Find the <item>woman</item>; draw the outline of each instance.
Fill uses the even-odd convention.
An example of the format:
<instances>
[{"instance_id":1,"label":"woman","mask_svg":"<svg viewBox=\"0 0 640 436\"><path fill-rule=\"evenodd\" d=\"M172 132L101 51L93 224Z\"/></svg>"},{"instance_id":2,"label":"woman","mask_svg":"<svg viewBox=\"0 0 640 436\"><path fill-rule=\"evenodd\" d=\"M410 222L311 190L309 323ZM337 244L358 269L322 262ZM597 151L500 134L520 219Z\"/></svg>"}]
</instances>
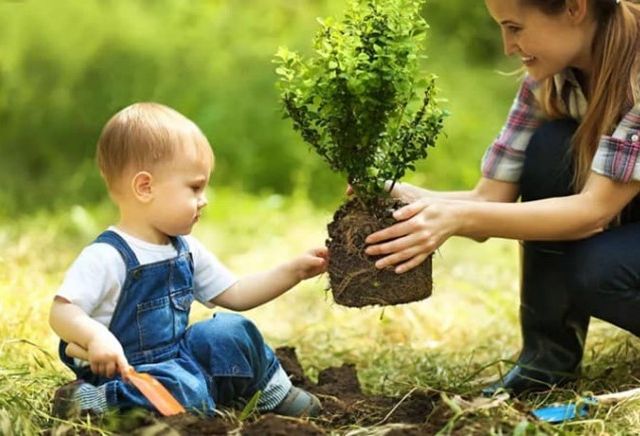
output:
<instances>
[{"instance_id":1,"label":"woman","mask_svg":"<svg viewBox=\"0 0 640 436\"><path fill-rule=\"evenodd\" d=\"M402 183L393 190L393 195L411 203L394 214L399 223L369 236L367 254L383 256L376 264L380 269L393 265L400 274L420 264L450 236L459 235L481 240L496 237L524 240L520 316L524 345L515 367L503 378L483 391L489 395L501 387L516 394L563 383L575 378L581 359L590 316L596 316L640 336L640 214L635 199L640 190L640 65L638 58L640 43L640 6L629 0L486 0L487 9L501 27L505 54L519 56L527 72L503 130L484 156L481 179L473 190L464 192L433 192Z\"/></svg>"}]
</instances>

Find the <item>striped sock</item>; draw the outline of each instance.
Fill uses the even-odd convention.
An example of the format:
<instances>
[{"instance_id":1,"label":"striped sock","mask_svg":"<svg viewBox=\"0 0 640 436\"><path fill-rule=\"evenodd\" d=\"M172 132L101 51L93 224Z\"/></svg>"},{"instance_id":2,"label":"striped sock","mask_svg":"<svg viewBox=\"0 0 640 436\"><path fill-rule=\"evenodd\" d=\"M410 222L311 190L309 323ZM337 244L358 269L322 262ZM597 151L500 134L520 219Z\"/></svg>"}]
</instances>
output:
<instances>
[{"instance_id":1,"label":"striped sock","mask_svg":"<svg viewBox=\"0 0 640 436\"><path fill-rule=\"evenodd\" d=\"M78 402L81 411L89 411L100 414L107 410L107 402L105 386L103 385L97 387L87 383L82 383L73 394L73 399Z\"/></svg>"},{"instance_id":2,"label":"striped sock","mask_svg":"<svg viewBox=\"0 0 640 436\"><path fill-rule=\"evenodd\" d=\"M292 384L288 376L281 366L280 366L271 378L263 390L258 402L257 407L260 412L270 411L277 407L284 399L291 388Z\"/></svg>"}]
</instances>

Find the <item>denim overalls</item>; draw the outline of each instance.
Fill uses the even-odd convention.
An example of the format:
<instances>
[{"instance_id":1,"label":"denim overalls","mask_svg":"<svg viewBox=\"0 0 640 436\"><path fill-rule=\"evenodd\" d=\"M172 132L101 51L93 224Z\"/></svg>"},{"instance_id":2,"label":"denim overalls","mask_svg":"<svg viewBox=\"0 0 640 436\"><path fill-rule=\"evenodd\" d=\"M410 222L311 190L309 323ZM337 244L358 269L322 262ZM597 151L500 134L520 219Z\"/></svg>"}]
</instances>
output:
<instances>
[{"instance_id":1,"label":"denim overalls","mask_svg":"<svg viewBox=\"0 0 640 436\"><path fill-rule=\"evenodd\" d=\"M237 314L218 313L187 328L190 307L194 299L193 278L193 262L186 243L182 237L170 238L178 253L177 257L163 261L141 265L127 243L115 232L105 231L95 241L111 245L121 254L126 266L126 277L109 329L121 343L128 361L137 371L151 374L167 388L185 408L211 414L217 405L229 405L235 400L250 398L257 390L262 390L279 369L280 365L273 352L264 342L261 334L249 320ZM119 375L111 379L94 375L88 366L78 367L64 352L67 343L61 342L59 351L62 359L80 378L94 385L105 385L108 406L121 408L140 407L154 409L143 395L132 385L123 381Z\"/></svg>"}]
</instances>

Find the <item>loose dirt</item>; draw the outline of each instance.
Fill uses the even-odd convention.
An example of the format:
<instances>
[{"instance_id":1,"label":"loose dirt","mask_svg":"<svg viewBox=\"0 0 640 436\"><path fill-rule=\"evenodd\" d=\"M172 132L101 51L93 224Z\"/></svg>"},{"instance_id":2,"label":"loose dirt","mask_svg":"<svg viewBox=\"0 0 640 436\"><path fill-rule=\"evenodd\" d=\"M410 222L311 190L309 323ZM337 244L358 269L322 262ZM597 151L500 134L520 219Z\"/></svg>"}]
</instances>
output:
<instances>
[{"instance_id":1,"label":"loose dirt","mask_svg":"<svg viewBox=\"0 0 640 436\"><path fill-rule=\"evenodd\" d=\"M319 417L312 419L295 419L268 414L250 419L243 423L235 423L231 420L222 418L207 419L198 419L190 415L158 419L167 431L174 431L179 435L200 435L235 434L245 436L256 436L275 435L290 436L294 435L309 436L327 434L332 431L346 431L353 428L379 426L385 424L400 423L409 425L389 430L395 434L422 434L434 432L442 423L430 422L429 418L439 400L439 396L416 390L402 397L393 397L365 395L362 391L354 365L347 364L322 370L319 374L317 383L311 382L304 374L294 349L288 346L275 350L284 369L291 377L293 383L316 394L322 402L323 410ZM139 429L139 436L155 436L160 427Z\"/></svg>"},{"instance_id":2,"label":"loose dirt","mask_svg":"<svg viewBox=\"0 0 640 436\"><path fill-rule=\"evenodd\" d=\"M318 382L314 383L305 376L294 349L287 346L275 350L285 370L291 377L293 383L316 394L322 402L323 410L319 417L311 419L297 419L268 414L263 415L255 414L242 422L237 419L238 413L225 413L213 418L200 417L189 414L167 417L159 417L146 413L126 418L113 433L141 436L231 435L246 436L311 436L329 434L343 434L363 427L381 430L375 434L402 435L434 434L451 418L450 408L442 406L439 395L414 389L404 395L397 397L364 394L359 383L355 367L349 364L325 369L319 373ZM96 434L89 431L79 431L71 427L59 426L49 433L57 436L74 434Z\"/></svg>"}]
</instances>

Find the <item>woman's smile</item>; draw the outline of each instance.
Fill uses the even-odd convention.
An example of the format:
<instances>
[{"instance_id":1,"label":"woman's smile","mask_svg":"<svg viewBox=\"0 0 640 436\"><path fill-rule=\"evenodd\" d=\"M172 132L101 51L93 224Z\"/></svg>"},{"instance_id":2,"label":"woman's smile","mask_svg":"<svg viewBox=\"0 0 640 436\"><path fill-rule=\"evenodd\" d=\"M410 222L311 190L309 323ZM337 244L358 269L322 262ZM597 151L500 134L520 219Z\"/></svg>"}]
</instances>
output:
<instances>
[{"instance_id":1,"label":"woman's smile","mask_svg":"<svg viewBox=\"0 0 640 436\"><path fill-rule=\"evenodd\" d=\"M521 56L521 60L522 62L525 66L529 66L533 63L535 62L536 58L533 56Z\"/></svg>"}]
</instances>

